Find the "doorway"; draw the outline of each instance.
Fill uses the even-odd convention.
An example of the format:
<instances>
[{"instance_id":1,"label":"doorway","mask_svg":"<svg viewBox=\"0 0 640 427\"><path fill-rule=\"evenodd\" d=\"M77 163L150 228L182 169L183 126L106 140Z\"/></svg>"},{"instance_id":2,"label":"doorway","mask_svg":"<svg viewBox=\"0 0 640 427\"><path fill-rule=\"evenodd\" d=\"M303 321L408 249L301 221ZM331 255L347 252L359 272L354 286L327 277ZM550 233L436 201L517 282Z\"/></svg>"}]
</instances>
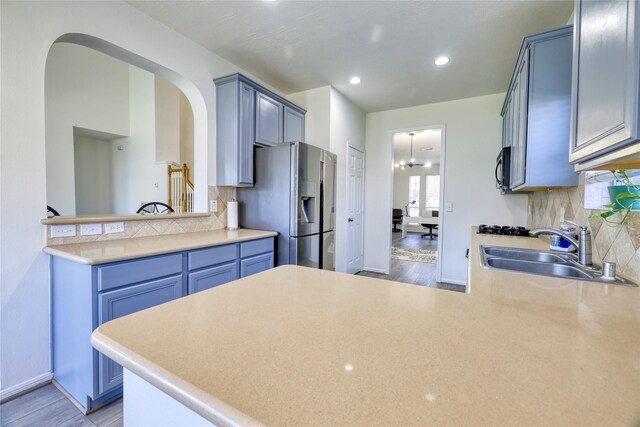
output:
<instances>
[{"instance_id":1,"label":"doorway","mask_svg":"<svg viewBox=\"0 0 640 427\"><path fill-rule=\"evenodd\" d=\"M424 286L452 289L449 285L440 284L441 271L440 264L442 249L441 231L444 219L443 199L444 180L445 128L443 124L438 126L418 127L394 131L391 135L393 161L391 179L392 199L392 220L389 226L389 272L384 278Z\"/></svg>"}]
</instances>

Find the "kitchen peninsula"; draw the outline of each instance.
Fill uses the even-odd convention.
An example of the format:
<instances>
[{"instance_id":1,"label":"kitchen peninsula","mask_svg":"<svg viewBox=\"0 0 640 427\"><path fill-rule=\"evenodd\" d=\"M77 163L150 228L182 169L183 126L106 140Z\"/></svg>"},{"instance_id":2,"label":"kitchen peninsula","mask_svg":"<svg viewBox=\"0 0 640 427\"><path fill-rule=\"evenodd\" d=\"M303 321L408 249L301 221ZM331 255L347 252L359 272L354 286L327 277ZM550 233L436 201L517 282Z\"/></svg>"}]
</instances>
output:
<instances>
[{"instance_id":1,"label":"kitchen peninsula","mask_svg":"<svg viewBox=\"0 0 640 427\"><path fill-rule=\"evenodd\" d=\"M188 419L190 424L243 425L572 425L629 425L640 421L640 292L635 288L482 269L479 259L478 244L542 248L545 241L529 238L473 235L470 255L469 288L466 294L294 266L283 266L100 325L91 338L94 347L125 367L125 426L162 419L165 424Z\"/></svg>"},{"instance_id":2,"label":"kitchen peninsula","mask_svg":"<svg viewBox=\"0 0 640 427\"><path fill-rule=\"evenodd\" d=\"M274 242L275 232L243 229L233 231L220 229L207 231L49 246L42 249L50 255L52 294L52 341L54 382L85 414L120 396L122 389L123 372L121 366L93 349L89 341L94 329L105 322L179 298L199 292L274 267Z\"/></svg>"}]
</instances>

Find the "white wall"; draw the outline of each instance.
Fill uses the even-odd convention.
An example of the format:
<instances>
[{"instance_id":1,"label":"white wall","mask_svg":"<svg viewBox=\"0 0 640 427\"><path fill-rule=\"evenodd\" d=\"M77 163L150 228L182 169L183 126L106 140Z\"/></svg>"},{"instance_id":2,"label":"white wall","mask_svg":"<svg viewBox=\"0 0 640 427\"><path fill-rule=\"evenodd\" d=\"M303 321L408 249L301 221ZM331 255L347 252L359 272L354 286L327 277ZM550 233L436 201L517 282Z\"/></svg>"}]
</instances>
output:
<instances>
[{"instance_id":1,"label":"white wall","mask_svg":"<svg viewBox=\"0 0 640 427\"><path fill-rule=\"evenodd\" d=\"M39 221L45 216L46 194L45 149L45 64L51 46L57 39L85 44L149 70L176 84L189 99L194 112L195 186L215 185L215 93L214 78L242 70L123 2L3 2L0 17L0 49L2 56L0 66L0 120L2 124L0 131L0 300L0 396L7 396L50 376L50 305L48 258L40 250L45 244L45 228ZM207 210L206 194L203 199L196 199L196 210Z\"/></svg>"},{"instance_id":2,"label":"white wall","mask_svg":"<svg viewBox=\"0 0 640 427\"><path fill-rule=\"evenodd\" d=\"M76 211L74 167L73 126L124 136L129 134L129 117L128 64L114 60L100 53L84 47L67 43L54 44L47 59L45 82L46 144L46 168L47 202L63 215L74 215Z\"/></svg>"},{"instance_id":3,"label":"white wall","mask_svg":"<svg viewBox=\"0 0 640 427\"><path fill-rule=\"evenodd\" d=\"M390 229L392 202L391 192L392 160L392 136L393 132L443 124L446 126L445 139L446 158L444 168L444 202L453 204L453 212L440 211L443 216L443 227L440 234L442 241L442 280L451 283L466 283L466 262L465 253L470 241L470 226L482 223L491 223L509 225L525 225L527 216L527 195L501 196L495 186L494 170L496 157L501 146L501 118L499 114L504 98L504 93L486 96L367 114L366 119L366 141L367 157L365 203L365 269L389 271L391 233L380 233L380 229Z\"/></svg>"},{"instance_id":4,"label":"white wall","mask_svg":"<svg viewBox=\"0 0 640 427\"><path fill-rule=\"evenodd\" d=\"M166 163L156 162L156 102L155 97L156 79L153 74L132 65L129 69L130 117L130 136L113 142L115 147L119 145L123 146L123 150L117 150L113 152L114 175L116 193L114 214L130 214L136 211L143 203L157 201L166 202L168 192ZM176 122L176 137L179 133L179 116L174 118ZM173 151L179 154L179 146L175 140ZM175 108L174 113L179 114L179 109ZM177 98L174 106L179 107Z\"/></svg>"},{"instance_id":5,"label":"white wall","mask_svg":"<svg viewBox=\"0 0 640 427\"><path fill-rule=\"evenodd\" d=\"M331 86L325 86L319 88L287 95L287 98L292 102L307 110L305 118L305 142L326 150L330 150L330 128Z\"/></svg>"},{"instance_id":6,"label":"white wall","mask_svg":"<svg viewBox=\"0 0 640 427\"><path fill-rule=\"evenodd\" d=\"M172 162L180 164L180 92L178 88L166 80L156 76L155 79L155 124L156 146L155 160Z\"/></svg>"},{"instance_id":7,"label":"white wall","mask_svg":"<svg viewBox=\"0 0 640 427\"><path fill-rule=\"evenodd\" d=\"M187 98L180 91L180 164L186 163L190 169L190 179L193 179L194 157L194 133L193 112L190 104Z\"/></svg>"}]
</instances>

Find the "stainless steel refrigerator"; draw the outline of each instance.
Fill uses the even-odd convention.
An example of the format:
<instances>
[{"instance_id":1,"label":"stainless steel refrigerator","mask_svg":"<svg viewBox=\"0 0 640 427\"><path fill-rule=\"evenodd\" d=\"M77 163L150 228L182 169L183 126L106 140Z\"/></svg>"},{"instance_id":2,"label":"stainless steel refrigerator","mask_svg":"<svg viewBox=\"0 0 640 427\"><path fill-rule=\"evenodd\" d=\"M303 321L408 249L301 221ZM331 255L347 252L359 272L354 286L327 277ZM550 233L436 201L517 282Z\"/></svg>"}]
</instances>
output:
<instances>
[{"instance_id":1,"label":"stainless steel refrigerator","mask_svg":"<svg viewBox=\"0 0 640 427\"><path fill-rule=\"evenodd\" d=\"M243 227L278 231L276 265L293 264L331 270L335 270L335 203L336 155L309 144L298 142L281 144L271 147L256 147L254 159L254 187L237 189L237 194L239 213L239 225Z\"/></svg>"}]
</instances>

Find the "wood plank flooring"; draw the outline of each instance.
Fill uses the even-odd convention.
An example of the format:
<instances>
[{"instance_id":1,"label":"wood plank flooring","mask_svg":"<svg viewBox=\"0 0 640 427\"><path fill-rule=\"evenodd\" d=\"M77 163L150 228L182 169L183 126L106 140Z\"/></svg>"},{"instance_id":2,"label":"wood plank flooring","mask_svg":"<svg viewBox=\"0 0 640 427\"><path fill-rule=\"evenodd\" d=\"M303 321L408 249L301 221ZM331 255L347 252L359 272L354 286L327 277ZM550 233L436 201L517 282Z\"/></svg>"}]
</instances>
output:
<instances>
[{"instance_id":1,"label":"wood plank flooring","mask_svg":"<svg viewBox=\"0 0 640 427\"><path fill-rule=\"evenodd\" d=\"M58 427L73 427L77 426L88 427L119 427L123 426L122 417L122 398L117 400L85 417L53 384L48 384L31 392L0 405L0 423L2 427L18 427L35 426Z\"/></svg>"},{"instance_id":2,"label":"wood plank flooring","mask_svg":"<svg viewBox=\"0 0 640 427\"><path fill-rule=\"evenodd\" d=\"M358 275L396 281L418 285L443 289L461 292L465 292L465 287L461 285L455 285L436 282L436 264L408 261L395 259L391 259L390 270L390 274L385 274L370 272L360 272ZM437 250L437 239L420 238L420 233L407 233L407 236L403 239L400 233L392 233L392 245L401 248L413 248Z\"/></svg>"}]
</instances>

